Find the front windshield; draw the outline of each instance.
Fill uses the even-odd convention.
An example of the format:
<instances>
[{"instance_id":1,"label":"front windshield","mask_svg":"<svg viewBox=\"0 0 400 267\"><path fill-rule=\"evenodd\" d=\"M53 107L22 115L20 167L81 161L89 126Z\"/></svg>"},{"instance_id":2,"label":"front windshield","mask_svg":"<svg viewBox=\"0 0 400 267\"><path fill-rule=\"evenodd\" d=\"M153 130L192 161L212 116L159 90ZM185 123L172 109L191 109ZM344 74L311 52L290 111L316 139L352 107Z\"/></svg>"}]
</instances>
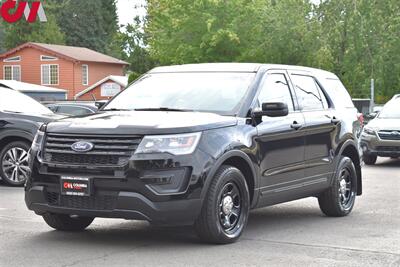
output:
<instances>
[{"instance_id":1,"label":"front windshield","mask_svg":"<svg viewBox=\"0 0 400 267\"><path fill-rule=\"evenodd\" d=\"M397 101L392 101L386 104L383 108L379 114L378 118L389 119L400 119L400 101L399 101L395 100Z\"/></svg>"},{"instance_id":2,"label":"front windshield","mask_svg":"<svg viewBox=\"0 0 400 267\"><path fill-rule=\"evenodd\" d=\"M225 115L235 115L248 90L251 83L255 76L255 73L223 73L219 72L209 73L191 73L166 73L148 74L133 84L109 102L104 108L104 110L116 109L121 110L156 109L161 108L165 109L188 110L209 112L213 112Z\"/></svg>"},{"instance_id":3,"label":"front windshield","mask_svg":"<svg viewBox=\"0 0 400 267\"><path fill-rule=\"evenodd\" d=\"M6 89L2 88L4 89L0 89L0 111L22 113L33 115L44 114L50 114L53 112L35 100L30 97L19 92L15 91L11 89Z\"/></svg>"}]
</instances>

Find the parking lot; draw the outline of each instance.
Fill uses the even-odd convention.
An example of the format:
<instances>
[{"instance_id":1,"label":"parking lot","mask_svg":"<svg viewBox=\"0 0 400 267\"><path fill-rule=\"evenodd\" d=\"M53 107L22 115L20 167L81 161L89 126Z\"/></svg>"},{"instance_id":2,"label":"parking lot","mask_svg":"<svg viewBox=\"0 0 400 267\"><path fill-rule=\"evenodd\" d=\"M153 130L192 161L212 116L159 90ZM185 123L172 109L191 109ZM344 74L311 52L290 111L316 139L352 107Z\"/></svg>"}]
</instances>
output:
<instances>
[{"instance_id":1,"label":"parking lot","mask_svg":"<svg viewBox=\"0 0 400 267\"><path fill-rule=\"evenodd\" d=\"M146 266L172 265L177 266L209 265L226 266L234 265L305 266L400 266L400 160L380 159L376 166L364 167L364 194L356 200L356 207L349 217L341 218L326 218L319 210L316 199L311 198L253 211L250 216L248 227L239 242L231 245L219 246L204 244L200 242L190 228L155 228L145 222L97 219L87 231L79 233L65 233L53 231L37 216L26 209L23 199L23 189L0 186L0 266L125 266L129 265Z\"/></svg>"}]
</instances>

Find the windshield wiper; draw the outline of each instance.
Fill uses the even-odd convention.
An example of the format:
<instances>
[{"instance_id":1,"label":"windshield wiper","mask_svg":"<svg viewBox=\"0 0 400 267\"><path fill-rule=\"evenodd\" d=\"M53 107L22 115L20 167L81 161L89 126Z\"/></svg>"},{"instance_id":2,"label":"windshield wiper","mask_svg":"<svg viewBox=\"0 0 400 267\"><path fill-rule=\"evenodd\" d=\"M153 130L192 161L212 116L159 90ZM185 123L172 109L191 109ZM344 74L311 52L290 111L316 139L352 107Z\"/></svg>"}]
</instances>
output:
<instances>
[{"instance_id":1,"label":"windshield wiper","mask_svg":"<svg viewBox=\"0 0 400 267\"><path fill-rule=\"evenodd\" d=\"M112 108L108 109L103 109L98 111L130 111L130 109L121 109L115 108Z\"/></svg>"},{"instance_id":2,"label":"windshield wiper","mask_svg":"<svg viewBox=\"0 0 400 267\"><path fill-rule=\"evenodd\" d=\"M191 112L194 110L186 109L169 108L167 107L159 107L157 108L143 108L133 109L136 111L163 111L180 112Z\"/></svg>"}]
</instances>

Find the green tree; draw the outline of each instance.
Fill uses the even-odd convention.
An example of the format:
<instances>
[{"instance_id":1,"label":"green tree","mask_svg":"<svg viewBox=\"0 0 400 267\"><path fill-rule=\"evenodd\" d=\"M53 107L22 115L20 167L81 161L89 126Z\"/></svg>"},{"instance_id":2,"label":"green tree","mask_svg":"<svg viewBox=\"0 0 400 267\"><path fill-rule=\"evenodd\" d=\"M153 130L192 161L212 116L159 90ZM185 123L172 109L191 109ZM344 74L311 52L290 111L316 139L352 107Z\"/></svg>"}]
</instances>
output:
<instances>
[{"instance_id":1,"label":"green tree","mask_svg":"<svg viewBox=\"0 0 400 267\"><path fill-rule=\"evenodd\" d=\"M83 1L79 0L64 0L61 8L58 9L58 23L65 36L67 45L87 47L103 53L120 56L121 54L114 42L119 28L115 0L87 0Z\"/></svg>"}]
</instances>

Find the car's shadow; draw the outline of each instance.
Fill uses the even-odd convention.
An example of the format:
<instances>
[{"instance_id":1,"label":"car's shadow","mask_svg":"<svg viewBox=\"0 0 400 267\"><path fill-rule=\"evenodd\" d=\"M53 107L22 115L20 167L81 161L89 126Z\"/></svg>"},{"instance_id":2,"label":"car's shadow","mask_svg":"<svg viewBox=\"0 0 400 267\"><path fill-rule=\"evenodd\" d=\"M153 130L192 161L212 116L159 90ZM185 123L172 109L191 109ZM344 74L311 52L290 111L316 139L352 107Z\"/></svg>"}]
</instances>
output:
<instances>
[{"instance_id":1,"label":"car's shadow","mask_svg":"<svg viewBox=\"0 0 400 267\"><path fill-rule=\"evenodd\" d=\"M191 245L198 246L210 245L198 239L193 228L189 226L179 227L164 227L152 226L146 222L134 221L125 221L117 220L113 223L112 219L106 221L96 222L84 232L60 232L49 229L47 232L43 232L27 237L25 241L34 244L38 242L44 242L48 245L67 246L77 243L84 246L112 247L141 246L152 246L156 244L158 248L164 246L174 245L183 246ZM252 211L249 218L249 222L245 231L244 238L248 234L252 236L256 235L260 231L284 231L295 224L303 228L307 228L312 221L325 219L319 209L316 201L315 205L309 206L298 205L286 206L278 206L260 209Z\"/></svg>"},{"instance_id":2,"label":"car's shadow","mask_svg":"<svg viewBox=\"0 0 400 267\"><path fill-rule=\"evenodd\" d=\"M400 160L399 158L395 159L384 158L380 159L379 159L375 165L366 166L369 167L373 168L375 167L379 168L380 167L391 167L396 168L400 167Z\"/></svg>"}]
</instances>

